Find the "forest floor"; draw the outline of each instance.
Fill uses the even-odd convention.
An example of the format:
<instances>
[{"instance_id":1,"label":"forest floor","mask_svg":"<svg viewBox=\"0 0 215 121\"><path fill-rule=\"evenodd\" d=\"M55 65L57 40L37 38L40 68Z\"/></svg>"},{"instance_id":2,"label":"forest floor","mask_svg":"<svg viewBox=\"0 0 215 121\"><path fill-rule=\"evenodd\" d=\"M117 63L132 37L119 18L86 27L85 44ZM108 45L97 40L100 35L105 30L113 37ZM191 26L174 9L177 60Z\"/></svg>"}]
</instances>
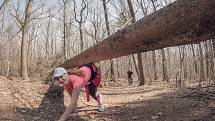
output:
<instances>
[{"instance_id":1,"label":"forest floor","mask_svg":"<svg viewBox=\"0 0 215 121\"><path fill-rule=\"evenodd\" d=\"M96 103L92 98L90 102L86 102L84 91L81 95L79 101L78 116L72 117L67 121L78 121L121 121L215 121L215 86L212 85L200 88L198 87L176 88L174 84L162 82L156 82L150 86L134 86L138 83L136 81L133 86L128 86L126 80L118 80L117 83L113 83L109 86L101 88L99 90L103 96L106 111L98 113ZM54 92L53 87L41 81L33 80L24 82L15 78L0 77L0 121L54 121L58 119L63 112L69 101L69 96L65 93L65 97L60 97L60 95L53 95L46 92Z\"/></svg>"}]
</instances>

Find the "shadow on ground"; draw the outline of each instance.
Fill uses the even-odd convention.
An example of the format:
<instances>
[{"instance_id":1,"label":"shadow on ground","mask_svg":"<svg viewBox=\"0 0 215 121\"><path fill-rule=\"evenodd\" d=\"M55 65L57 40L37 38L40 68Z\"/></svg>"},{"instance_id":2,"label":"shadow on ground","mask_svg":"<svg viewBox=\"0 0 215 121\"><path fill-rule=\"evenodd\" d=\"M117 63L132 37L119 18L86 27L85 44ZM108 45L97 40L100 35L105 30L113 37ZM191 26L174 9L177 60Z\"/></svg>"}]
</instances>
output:
<instances>
[{"instance_id":1,"label":"shadow on ground","mask_svg":"<svg viewBox=\"0 0 215 121\"><path fill-rule=\"evenodd\" d=\"M202 97L203 96L199 96L203 94L207 95L207 92L202 92L195 94L195 97L191 96L195 93L185 94L186 95L182 94L184 96L180 96L177 91L176 92L170 93L164 93L161 95L156 96L154 99L147 100L141 101L141 100L128 103L124 103L118 104L121 106L112 107L105 110L107 111L103 114L101 114L94 118L103 119L107 119L115 121L215 121L215 98L208 98L208 96Z\"/></svg>"},{"instance_id":2,"label":"shadow on ground","mask_svg":"<svg viewBox=\"0 0 215 121\"><path fill-rule=\"evenodd\" d=\"M34 109L22 108L17 108L17 112L19 113L20 118L25 120L26 121L53 121L59 119L59 118L64 111L65 110L64 101L63 90L64 92L63 87L57 86L59 85L51 84L49 88L45 94L45 95L43 98L41 103L38 108ZM80 118L76 117L76 120L83 120Z\"/></svg>"},{"instance_id":3,"label":"shadow on ground","mask_svg":"<svg viewBox=\"0 0 215 121\"><path fill-rule=\"evenodd\" d=\"M144 97L135 101L127 103L121 103L116 105L118 106L113 106L107 107L105 112L100 113L90 107L86 106L79 108L80 113L82 112L86 112L86 115L90 115L88 120L105 121L215 121L215 100L212 98L208 99L203 97L199 98L195 96L195 98L189 95L188 97L184 96L178 96L178 92L174 93L165 93L156 96L151 99L144 99ZM53 121L58 119L65 109L64 103L63 88L55 85L51 85L44 97L39 107L35 109L17 109L22 118L27 121ZM80 115L79 117L70 118L66 121L83 121L87 120Z\"/></svg>"}]
</instances>

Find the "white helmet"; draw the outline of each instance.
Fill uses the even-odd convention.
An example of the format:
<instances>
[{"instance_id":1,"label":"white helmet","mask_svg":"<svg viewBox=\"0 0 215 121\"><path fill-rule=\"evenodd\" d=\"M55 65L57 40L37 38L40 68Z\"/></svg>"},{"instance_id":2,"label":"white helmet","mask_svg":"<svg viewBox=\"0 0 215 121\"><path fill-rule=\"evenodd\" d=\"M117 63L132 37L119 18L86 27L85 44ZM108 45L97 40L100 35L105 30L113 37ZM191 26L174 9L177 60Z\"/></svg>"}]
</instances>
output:
<instances>
[{"instance_id":1,"label":"white helmet","mask_svg":"<svg viewBox=\"0 0 215 121\"><path fill-rule=\"evenodd\" d=\"M59 67L55 69L53 75L54 78L57 77L63 76L62 75L67 73L67 72L63 67Z\"/></svg>"}]
</instances>

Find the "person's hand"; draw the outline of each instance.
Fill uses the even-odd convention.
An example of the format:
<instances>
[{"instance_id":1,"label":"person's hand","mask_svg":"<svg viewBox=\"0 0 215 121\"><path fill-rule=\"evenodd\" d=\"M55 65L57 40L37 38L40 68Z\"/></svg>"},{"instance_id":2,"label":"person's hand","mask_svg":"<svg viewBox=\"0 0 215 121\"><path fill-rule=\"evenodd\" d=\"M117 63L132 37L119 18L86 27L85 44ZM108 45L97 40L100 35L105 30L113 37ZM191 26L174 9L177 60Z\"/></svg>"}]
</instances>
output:
<instances>
[{"instance_id":1,"label":"person's hand","mask_svg":"<svg viewBox=\"0 0 215 121\"><path fill-rule=\"evenodd\" d=\"M78 86L73 88L73 92L71 97L71 101L67 108L66 109L61 117L58 121L64 121L68 118L70 117L70 113L74 111L76 111L77 107L77 103L78 99L79 96L81 91L82 85L80 85Z\"/></svg>"}]
</instances>

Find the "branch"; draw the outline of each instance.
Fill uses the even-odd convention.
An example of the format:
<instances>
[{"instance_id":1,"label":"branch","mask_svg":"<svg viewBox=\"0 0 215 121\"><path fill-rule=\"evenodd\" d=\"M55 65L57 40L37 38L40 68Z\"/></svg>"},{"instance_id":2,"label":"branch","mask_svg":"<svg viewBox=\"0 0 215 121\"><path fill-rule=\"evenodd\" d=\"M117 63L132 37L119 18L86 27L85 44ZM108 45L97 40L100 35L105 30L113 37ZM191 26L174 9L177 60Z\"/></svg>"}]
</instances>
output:
<instances>
[{"instance_id":1,"label":"branch","mask_svg":"<svg viewBox=\"0 0 215 121\"><path fill-rule=\"evenodd\" d=\"M74 4L74 9L73 9L75 17L75 21L79 23L81 22L77 19L76 10L76 4L75 0L73 0Z\"/></svg>"},{"instance_id":2,"label":"branch","mask_svg":"<svg viewBox=\"0 0 215 121\"><path fill-rule=\"evenodd\" d=\"M2 9L7 2L9 2L9 0L4 0L0 7L0 11Z\"/></svg>"}]
</instances>

